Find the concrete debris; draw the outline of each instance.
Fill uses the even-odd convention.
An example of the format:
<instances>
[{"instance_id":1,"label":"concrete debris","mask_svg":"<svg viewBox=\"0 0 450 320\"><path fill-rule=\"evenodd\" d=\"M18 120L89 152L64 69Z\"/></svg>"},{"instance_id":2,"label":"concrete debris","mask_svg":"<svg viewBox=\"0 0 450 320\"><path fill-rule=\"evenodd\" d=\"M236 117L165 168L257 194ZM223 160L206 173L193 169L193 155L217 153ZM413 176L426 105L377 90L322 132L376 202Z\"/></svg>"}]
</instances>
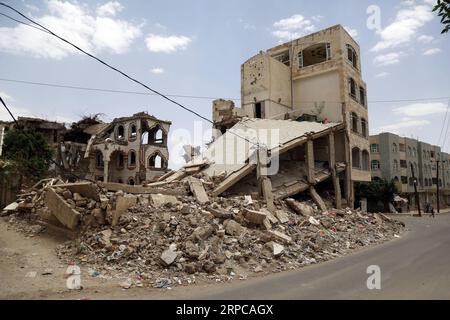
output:
<instances>
[{"instance_id":1,"label":"concrete debris","mask_svg":"<svg viewBox=\"0 0 450 320\"><path fill-rule=\"evenodd\" d=\"M294 210L295 212L304 216L310 216L314 214L314 209L310 206L304 203L299 202L293 199L289 198L290 199L286 199L286 203L288 204L290 208Z\"/></svg>"},{"instance_id":2,"label":"concrete debris","mask_svg":"<svg viewBox=\"0 0 450 320\"><path fill-rule=\"evenodd\" d=\"M49 226L57 225L68 232L77 231L75 238L57 246L57 254L64 264L74 263L86 269L95 270L96 275L105 278L123 279L120 285L124 289L136 286L154 286L160 288L169 288L176 285L188 285L199 281L224 282L258 273L279 272L336 258L356 249L383 242L400 234L404 227L401 223L384 215L367 213L349 209L332 209L327 198L328 210L323 211L310 200L306 201L290 199L274 201L275 210L270 210L265 200L254 195L248 196L240 195L221 197L211 195L216 182L198 173L194 175L208 196L208 201L199 201L199 194L186 192L179 195L156 193L131 194L122 190L111 191L98 185L84 183L75 187L62 183L49 185L43 184L40 189L28 190L18 197L16 210L7 218L11 224L19 226L20 218L29 217L30 221L44 221ZM175 182L178 188L189 190L191 182L186 180L167 183L159 188L171 189ZM23 228L31 236L46 229L39 225L39 229ZM95 188L96 194L90 193Z\"/></svg>"}]
</instances>

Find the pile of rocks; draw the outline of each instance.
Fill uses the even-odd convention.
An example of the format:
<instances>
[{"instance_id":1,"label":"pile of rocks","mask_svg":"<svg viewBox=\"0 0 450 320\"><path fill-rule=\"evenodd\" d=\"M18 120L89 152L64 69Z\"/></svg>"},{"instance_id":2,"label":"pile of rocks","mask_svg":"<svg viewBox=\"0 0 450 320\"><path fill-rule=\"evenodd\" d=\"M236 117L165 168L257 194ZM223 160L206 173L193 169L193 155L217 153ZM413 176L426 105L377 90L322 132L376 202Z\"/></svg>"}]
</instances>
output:
<instances>
[{"instance_id":1,"label":"pile of rocks","mask_svg":"<svg viewBox=\"0 0 450 320\"><path fill-rule=\"evenodd\" d=\"M340 256L354 249L390 239L402 231L403 224L380 214L365 214L351 209L322 211L313 204L289 199L277 203L277 210L271 214L260 202L249 197L216 198L209 202L200 205L194 197L151 194L147 196L140 196L135 205L122 214L114 226L109 226L90 224L79 238L58 247L58 255L67 262L75 262L87 265L101 274L127 279L126 284L165 286L176 284L187 284L200 280L227 281L237 277L242 279L260 272L269 273L292 269ZM108 198L108 206L114 201L115 194ZM87 203L91 208L95 205Z\"/></svg>"}]
</instances>

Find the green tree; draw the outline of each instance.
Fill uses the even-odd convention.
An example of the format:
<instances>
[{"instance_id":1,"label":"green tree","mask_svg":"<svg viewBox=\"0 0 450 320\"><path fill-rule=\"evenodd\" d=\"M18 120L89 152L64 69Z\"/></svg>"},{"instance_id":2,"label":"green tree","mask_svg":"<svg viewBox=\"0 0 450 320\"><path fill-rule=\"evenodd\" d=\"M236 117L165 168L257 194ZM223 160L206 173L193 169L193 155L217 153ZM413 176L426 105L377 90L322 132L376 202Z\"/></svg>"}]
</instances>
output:
<instances>
[{"instance_id":1,"label":"green tree","mask_svg":"<svg viewBox=\"0 0 450 320\"><path fill-rule=\"evenodd\" d=\"M373 201L382 201L384 206L384 210L389 213L389 204L393 201L395 196L398 192L398 186L394 180L389 181L382 179L373 180L369 183L361 183L357 191L357 196L360 198L366 198Z\"/></svg>"},{"instance_id":2,"label":"green tree","mask_svg":"<svg viewBox=\"0 0 450 320\"><path fill-rule=\"evenodd\" d=\"M13 161L21 177L25 180L37 180L42 178L47 173L53 154L51 149L43 135L36 131L20 129L11 129L5 135L2 158Z\"/></svg>"},{"instance_id":3,"label":"green tree","mask_svg":"<svg viewBox=\"0 0 450 320\"><path fill-rule=\"evenodd\" d=\"M438 12L438 16L441 17L441 22L444 26L444 28L441 32L442 34L446 33L450 31L450 0L438 0L436 5L434 6L433 11L434 12Z\"/></svg>"}]
</instances>

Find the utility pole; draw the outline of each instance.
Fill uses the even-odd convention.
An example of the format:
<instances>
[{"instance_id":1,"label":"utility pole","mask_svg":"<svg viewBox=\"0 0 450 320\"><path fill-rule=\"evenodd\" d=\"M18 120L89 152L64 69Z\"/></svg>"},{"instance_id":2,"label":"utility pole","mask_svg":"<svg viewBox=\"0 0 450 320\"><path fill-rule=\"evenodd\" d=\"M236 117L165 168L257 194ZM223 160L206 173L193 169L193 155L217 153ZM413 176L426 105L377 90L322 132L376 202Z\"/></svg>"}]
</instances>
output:
<instances>
[{"instance_id":1,"label":"utility pole","mask_svg":"<svg viewBox=\"0 0 450 320\"><path fill-rule=\"evenodd\" d=\"M414 185L415 199L417 205L418 213L419 217L422 217L420 205L420 201L419 196L417 189L417 180L415 177L414 168L412 163L410 164L411 168L411 171Z\"/></svg>"},{"instance_id":2,"label":"utility pole","mask_svg":"<svg viewBox=\"0 0 450 320\"><path fill-rule=\"evenodd\" d=\"M437 168L436 167L437 172L436 177L437 175L437 182L436 180L437 190L437 213L440 213L440 194L439 177L439 166L440 160L436 160Z\"/></svg>"}]
</instances>

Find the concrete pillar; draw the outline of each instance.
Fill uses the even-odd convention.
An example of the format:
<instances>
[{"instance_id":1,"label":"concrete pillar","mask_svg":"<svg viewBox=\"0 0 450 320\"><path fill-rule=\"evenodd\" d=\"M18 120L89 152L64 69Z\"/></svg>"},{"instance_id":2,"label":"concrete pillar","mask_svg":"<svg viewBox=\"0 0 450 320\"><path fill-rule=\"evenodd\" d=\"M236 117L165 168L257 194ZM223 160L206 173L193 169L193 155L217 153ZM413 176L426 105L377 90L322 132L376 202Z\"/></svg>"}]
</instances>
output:
<instances>
[{"instance_id":1,"label":"concrete pillar","mask_svg":"<svg viewBox=\"0 0 450 320\"><path fill-rule=\"evenodd\" d=\"M351 159L351 153L348 136L346 136L344 140L345 155L346 161L346 165L344 185L344 192L348 207L353 209L354 202L353 191L353 182L351 178L351 172L352 168ZM348 135L348 132L345 133Z\"/></svg>"},{"instance_id":2,"label":"concrete pillar","mask_svg":"<svg viewBox=\"0 0 450 320\"><path fill-rule=\"evenodd\" d=\"M331 131L329 137L329 165L330 169L331 177L333 184L335 196L335 206L337 209L341 209L342 205L342 201L341 190L340 186L339 179L337 176L336 169L335 148L335 140L334 133L335 132Z\"/></svg>"},{"instance_id":3,"label":"concrete pillar","mask_svg":"<svg viewBox=\"0 0 450 320\"><path fill-rule=\"evenodd\" d=\"M109 161L105 161L104 159L104 176L103 180L106 184L108 181L109 165Z\"/></svg>"},{"instance_id":4,"label":"concrete pillar","mask_svg":"<svg viewBox=\"0 0 450 320\"><path fill-rule=\"evenodd\" d=\"M306 172L308 181L308 183L313 184L315 184L315 182L314 175L315 177L314 170L315 165L314 160L314 155L313 140L309 139L306 144L305 153Z\"/></svg>"}]
</instances>

